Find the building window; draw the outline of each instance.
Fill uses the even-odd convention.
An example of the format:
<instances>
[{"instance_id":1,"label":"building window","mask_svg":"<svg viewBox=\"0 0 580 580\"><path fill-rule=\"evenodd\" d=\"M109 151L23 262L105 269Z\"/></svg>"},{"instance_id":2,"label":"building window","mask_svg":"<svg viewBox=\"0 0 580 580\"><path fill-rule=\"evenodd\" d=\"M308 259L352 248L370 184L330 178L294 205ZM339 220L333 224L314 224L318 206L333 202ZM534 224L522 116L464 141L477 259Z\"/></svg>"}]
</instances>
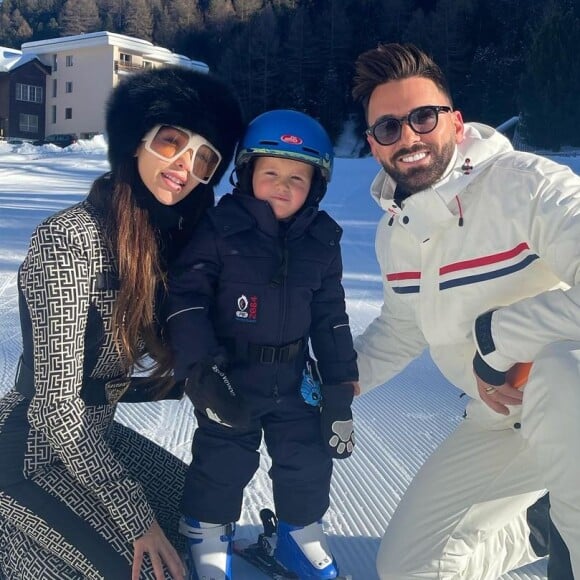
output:
<instances>
[{"instance_id":1,"label":"building window","mask_svg":"<svg viewBox=\"0 0 580 580\"><path fill-rule=\"evenodd\" d=\"M53 79L52 82L52 97L55 98L57 97L57 79Z\"/></svg>"},{"instance_id":2,"label":"building window","mask_svg":"<svg viewBox=\"0 0 580 580\"><path fill-rule=\"evenodd\" d=\"M72 119L72 108L68 107L70 108L65 108L65 119Z\"/></svg>"},{"instance_id":3,"label":"building window","mask_svg":"<svg viewBox=\"0 0 580 580\"><path fill-rule=\"evenodd\" d=\"M16 84L16 100L21 101L25 101L39 103L43 103L43 91L42 87L17 83Z\"/></svg>"},{"instance_id":4,"label":"building window","mask_svg":"<svg viewBox=\"0 0 580 580\"><path fill-rule=\"evenodd\" d=\"M143 68L149 69L153 68L153 63L150 61L146 61L145 59L142 63Z\"/></svg>"},{"instance_id":5,"label":"building window","mask_svg":"<svg viewBox=\"0 0 580 580\"><path fill-rule=\"evenodd\" d=\"M73 56L71 55L67 55L66 58L66 66L68 67L72 67L73 65Z\"/></svg>"},{"instance_id":6,"label":"building window","mask_svg":"<svg viewBox=\"0 0 580 580\"><path fill-rule=\"evenodd\" d=\"M73 83L69 81L68 83L67 81L65 87L66 93L72 93L73 91Z\"/></svg>"},{"instance_id":7,"label":"building window","mask_svg":"<svg viewBox=\"0 0 580 580\"><path fill-rule=\"evenodd\" d=\"M19 116L19 130L22 132L34 133L38 133L38 116L36 115L25 114L21 113Z\"/></svg>"},{"instance_id":8,"label":"building window","mask_svg":"<svg viewBox=\"0 0 580 580\"><path fill-rule=\"evenodd\" d=\"M53 105L51 109L51 120L52 124L56 124L57 120L57 109L56 105Z\"/></svg>"},{"instance_id":9,"label":"building window","mask_svg":"<svg viewBox=\"0 0 580 580\"><path fill-rule=\"evenodd\" d=\"M125 53L120 53L119 58L119 59L121 63L126 65L130 65L132 61L132 55Z\"/></svg>"},{"instance_id":10,"label":"building window","mask_svg":"<svg viewBox=\"0 0 580 580\"><path fill-rule=\"evenodd\" d=\"M56 54L53 54L52 57L52 71L55 72L58 70L58 59Z\"/></svg>"}]
</instances>

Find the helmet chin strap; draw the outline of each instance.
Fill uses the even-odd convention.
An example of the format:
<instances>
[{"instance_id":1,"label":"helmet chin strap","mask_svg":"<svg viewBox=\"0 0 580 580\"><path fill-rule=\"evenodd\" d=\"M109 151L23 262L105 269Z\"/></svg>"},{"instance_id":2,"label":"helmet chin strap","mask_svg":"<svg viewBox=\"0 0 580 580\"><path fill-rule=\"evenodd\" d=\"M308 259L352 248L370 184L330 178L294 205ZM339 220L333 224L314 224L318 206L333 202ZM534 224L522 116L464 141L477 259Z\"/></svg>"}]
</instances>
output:
<instances>
[{"instance_id":1,"label":"helmet chin strap","mask_svg":"<svg viewBox=\"0 0 580 580\"><path fill-rule=\"evenodd\" d=\"M240 167L236 167L232 173L231 177L233 181L232 184L240 193L253 196L252 177L254 162L253 158ZM237 179L233 177L234 172L235 172Z\"/></svg>"},{"instance_id":2,"label":"helmet chin strap","mask_svg":"<svg viewBox=\"0 0 580 580\"><path fill-rule=\"evenodd\" d=\"M326 192L327 188L327 183L322 174L321 170L317 167L315 168L309 193L307 198L301 210L308 207L318 207Z\"/></svg>"}]
</instances>

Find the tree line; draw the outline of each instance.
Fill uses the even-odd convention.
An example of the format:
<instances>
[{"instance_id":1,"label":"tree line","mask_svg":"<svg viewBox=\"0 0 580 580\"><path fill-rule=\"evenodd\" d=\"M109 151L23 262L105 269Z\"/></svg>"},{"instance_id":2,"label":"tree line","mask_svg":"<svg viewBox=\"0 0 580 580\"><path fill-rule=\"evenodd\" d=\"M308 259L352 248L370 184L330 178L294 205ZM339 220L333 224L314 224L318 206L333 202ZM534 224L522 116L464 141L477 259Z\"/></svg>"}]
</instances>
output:
<instances>
[{"instance_id":1,"label":"tree line","mask_svg":"<svg viewBox=\"0 0 580 580\"><path fill-rule=\"evenodd\" d=\"M362 133L364 122L360 108L350 98L354 61L360 52L375 47L378 42L413 42L435 57L450 81L456 107L463 112L465 120L478 120L494 126L520 113L528 140L537 146L557 149L563 145L580 146L580 59L575 55L580 44L580 3L576 0L5 0L0 0L0 45L19 49L24 42L103 30L145 39L191 58L207 62L211 69L230 81L238 90L248 119L268 109L287 107L302 110L320 119L334 138L340 133L347 119L356 118Z\"/></svg>"}]
</instances>

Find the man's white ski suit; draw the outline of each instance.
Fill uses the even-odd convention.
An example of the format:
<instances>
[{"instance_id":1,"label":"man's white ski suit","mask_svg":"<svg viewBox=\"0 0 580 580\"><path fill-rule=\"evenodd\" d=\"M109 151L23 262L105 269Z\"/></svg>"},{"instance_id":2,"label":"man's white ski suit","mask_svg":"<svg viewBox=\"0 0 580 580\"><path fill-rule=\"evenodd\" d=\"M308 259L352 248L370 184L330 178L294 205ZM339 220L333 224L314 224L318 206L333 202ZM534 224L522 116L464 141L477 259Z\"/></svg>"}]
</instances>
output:
<instances>
[{"instance_id":1,"label":"man's white ski suit","mask_svg":"<svg viewBox=\"0 0 580 580\"><path fill-rule=\"evenodd\" d=\"M396 184L382 169L372 183L372 195L386 212L378 225L375 248L384 284L384 303L381 313L356 341L362 391L384 384L426 348L446 378L473 398L467 406L467 418L431 456L415 478L393 516L380 547L377 565L382 580L436 579L495 580L506 571L537 559L528 540L529 530L525 517L526 509L549 489L554 521L569 548L576 578L580 578L580 288L580 176L541 156L513 151L506 138L483 124L465 124L465 139L460 143L443 179L431 188L409 196L400 208L392 201ZM534 361L521 406L512 407L510 416L498 415L480 400L471 366L476 350L472 327L477 316L494 308L491 329L495 350L482 356L489 365L502 372L517 362Z\"/></svg>"}]
</instances>

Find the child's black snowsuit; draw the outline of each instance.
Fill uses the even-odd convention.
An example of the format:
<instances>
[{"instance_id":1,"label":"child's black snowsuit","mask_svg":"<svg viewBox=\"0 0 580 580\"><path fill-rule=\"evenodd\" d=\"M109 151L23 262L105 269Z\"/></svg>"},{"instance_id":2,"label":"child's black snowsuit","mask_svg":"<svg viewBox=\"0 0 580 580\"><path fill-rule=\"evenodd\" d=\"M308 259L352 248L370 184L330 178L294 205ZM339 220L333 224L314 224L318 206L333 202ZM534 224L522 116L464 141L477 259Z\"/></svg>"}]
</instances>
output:
<instances>
[{"instance_id":1,"label":"child's black snowsuit","mask_svg":"<svg viewBox=\"0 0 580 580\"><path fill-rule=\"evenodd\" d=\"M279 518L295 525L306 525L321 518L328 508L332 462L321 439L319 408L305 404L299 391L310 339L323 382L333 384L358 380L356 358L345 307L340 246L341 228L324 212L315 207L305 207L288 222L279 222L267 202L236 192L221 199L217 207L211 209L177 262L171 277L168 321L172 346L174 350L176 379L187 378L193 365L209 355L226 354L229 364L226 374L251 407L252 419L250 428L242 431L217 424L197 408L198 427L193 439L193 458L186 482L182 507L185 513L201 521L223 523L235 521L240 517L243 492L259 465L259 447L263 431L272 464L271 472L276 511Z\"/></svg>"}]
</instances>

